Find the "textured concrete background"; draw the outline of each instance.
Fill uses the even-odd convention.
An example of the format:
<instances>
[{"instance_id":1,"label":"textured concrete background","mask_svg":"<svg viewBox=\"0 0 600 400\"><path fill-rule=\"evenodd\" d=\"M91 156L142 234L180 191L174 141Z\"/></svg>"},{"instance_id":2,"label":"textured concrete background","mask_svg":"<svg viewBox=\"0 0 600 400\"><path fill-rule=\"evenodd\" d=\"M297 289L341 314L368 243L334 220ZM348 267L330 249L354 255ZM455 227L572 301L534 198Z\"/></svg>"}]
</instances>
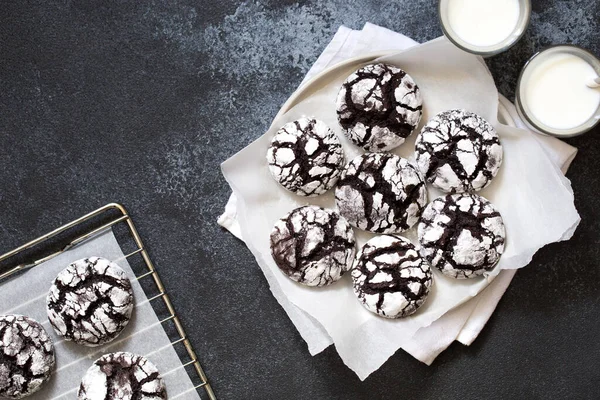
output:
<instances>
[{"instance_id":1,"label":"textured concrete background","mask_svg":"<svg viewBox=\"0 0 600 400\"><path fill-rule=\"evenodd\" d=\"M581 150L569 174L583 221L571 242L552 245L539 252L529 267L520 271L482 335L471 347L454 344L429 368L400 351L378 371L362 383L345 367L332 347L314 358L308 354L307 347L272 295L249 250L215 224L230 192L219 171L219 164L262 133L341 23L359 29L368 20L424 41L441 35L434 0L369 1L351 0L305 1L135 1L18 1L2 1L0 12L0 253L111 201L121 202L131 211L181 315L195 345L218 395L223 399L528 398L600 398L600 356L600 295L599 286L600 180L599 130L570 141ZM519 69L534 51L552 43L573 42L600 53L600 1L533 1L532 23L524 39L512 50L489 61L501 92L512 98Z\"/></svg>"}]
</instances>

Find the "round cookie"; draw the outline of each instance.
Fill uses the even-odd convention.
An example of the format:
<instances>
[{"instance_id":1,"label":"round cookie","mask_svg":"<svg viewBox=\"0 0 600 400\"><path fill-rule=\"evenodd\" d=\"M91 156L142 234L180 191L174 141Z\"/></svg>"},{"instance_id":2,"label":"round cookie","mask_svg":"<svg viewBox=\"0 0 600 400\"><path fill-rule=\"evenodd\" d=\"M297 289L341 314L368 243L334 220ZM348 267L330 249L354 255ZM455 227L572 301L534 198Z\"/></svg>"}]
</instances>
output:
<instances>
[{"instance_id":1,"label":"round cookie","mask_svg":"<svg viewBox=\"0 0 600 400\"><path fill-rule=\"evenodd\" d=\"M408 316L414 313L424 304L433 281L430 266L419 254L416 248L408 239L389 235L375 236L365 244L357 256L357 261L352 271L353 285L354 292L365 308L374 313L387 318L399 318Z\"/></svg>"},{"instance_id":2,"label":"round cookie","mask_svg":"<svg viewBox=\"0 0 600 400\"><path fill-rule=\"evenodd\" d=\"M422 115L422 98L419 88L410 75L401 69L387 64L379 63L360 68L346 79L337 96L336 106L339 122L346 135L352 142L368 151L388 151L402 144L418 125Z\"/></svg>"},{"instance_id":3,"label":"round cookie","mask_svg":"<svg viewBox=\"0 0 600 400\"><path fill-rule=\"evenodd\" d=\"M497 174L503 159L503 153L499 138L494 127L481 117L469 111L457 109L440 113L430 120L422 129L416 140L416 161L420 170L432 185L448 193L459 193L477 191L486 187Z\"/></svg>"},{"instance_id":4,"label":"round cookie","mask_svg":"<svg viewBox=\"0 0 600 400\"><path fill-rule=\"evenodd\" d=\"M129 322L133 308L133 293L130 281L123 270L116 264L100 257L88 257L74 262L59 273L49 291L47 298L47 311L49 320L57 334L68 340L87 346L98 346L111 341L116 338Z\"/></svg>"},{"instance_id":5,"label":"round cookie","mask_svg":"<svg viewBox=\"0 0 600 400\"><path fill-rule=\"evenodd\" d=\"M167 399L165 386L157 368L145 357L126 352L118 352L104 355L93 363L82 379L78 393L78 400L163 400Z\"/></svg>"},{"instance_id":6,"label":"round cookie","mask_svg":"<svg viewBox=\"0 0 600 400\"><path fill-rule=\"evenodd\" d=\"M301 196L316 196L324 193L333 187L337 181L344 165L344 154L340 141L333 131L322 121L312 118L303 117L295 121L285 124L274 136L267 152L267 159L270 171L275 180L286 189Z\"/></svg>"},{"instance_id":7,"label":"round cookie","mask_svg":"<svg viewBox=\"0 0 600 400\"><path fill-rule=\"evenodd\" d=\"M427 201L427 193L425 184L418 170L404 158L388 153L366 153L355 158L348 163L343 172L335 192L336 202L341 214L346 218L351 225L361 229L377 233L393 233L405 231L414 225L418 220Z\"/></svg>"},{"instance_id":8,"label":"round cookie","mask_svg":"<svg viewBox=\"0 0 600 400\"><path fill-rule=\"evenodd\" d=\"M0 320L0 398L19 399L30 395L40 389L45 382L49 380L55 364L54 348L51 340L42 326L36 321L23 315L1 315Z\"/></svg>"},{"instance_id":9,"label":"round cookie","mask_svg":"<svg viewBox=\"0 0 600 400\"><path fill-rule=\"evenodd\" d=\"M505 228L501 215L488 200L476 194L453 194L439 197L432 201L423 212L418 228L418 236L421 247L420 252L423 257L447 276L460 279L477 277L490 270L497 264L504 250L505 238Z\"/></svg>"},{"instance_id":10,"label":"round cookie","mask_svg":"<svg viewBox=\"0 0 600 400\"><path fill-rule=\"evenodd\" d=\"M275 223L270 238L272 256L279 268L292 280L308 286L323 286L331 284L340 279L343 274L351 268L355 253L355 240L353 230L346 220L336 212L319 207L309 205L295 209Z\"/></svg>"}]
</instances>

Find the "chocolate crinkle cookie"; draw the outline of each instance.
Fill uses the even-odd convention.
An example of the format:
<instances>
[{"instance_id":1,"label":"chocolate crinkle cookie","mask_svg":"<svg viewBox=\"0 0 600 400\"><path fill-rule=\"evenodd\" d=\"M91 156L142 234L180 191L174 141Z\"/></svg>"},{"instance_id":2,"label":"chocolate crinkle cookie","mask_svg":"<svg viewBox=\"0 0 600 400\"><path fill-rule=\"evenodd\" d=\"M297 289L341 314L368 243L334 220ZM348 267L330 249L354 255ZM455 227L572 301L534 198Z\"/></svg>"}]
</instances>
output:
<instances>
[{"instance_id":1,"label":"chocolate crinkle cookie","mask_svg":"<svg viewBox=\"0 0 600 400\"><path fill-rule=\"evenodd\" d=\"M322 121L312 118L303 117L295 121L285 124L274 136L267 152L267 159L270 171L275 180L286 189L301 196L316 196L324 193L333 187L337 181L344 165L344 154L340 141L333 131Z\"/></svg>"},{"instance_id":2,"label":"chocolate crinkle cookie","mask_svg":"<svg viewBox=\"0 0 600 400\"><path fill-rule=\"evenodd\" d=\"M55 356L52 342L43 327L36 321L23 315L1 315L0 320L0 398L19 399L30 395L39 390L45 382L49 380L55 364Z\"/></svg>"},{"instance_id":3,"label":"chocolate crinkle cookie","mask_svg":"<svg viewBox=\"0 0 600 400\"><path fill-rule=\"evenodd\" d=\"M167 399L165 386L157 368L149 360L142 356L125 352L118 352L104 355L93 363L82 379L78 393L78 400L162 400Z\"/></svg>"},{"instance_id":4,"label":"chocolate crinkle cookie","mask_svg":"<svg viewBox=\"0 0 600 400\"><path fill-rule=\"evenodd\" d=\"M47 297L47 311L49 320L57 334L68 340L87 346L98 346L111 341L117 337L129 322L134 307L132 286L125 272L116 264L106 259L97 257L88 257L74 262L60 272L51 287Z\"/></svg>"},{"instance_id":5,"label":"chocolate crinkle cookie","mask_svg":"<svg viewBox=\"0 0 600 400\"><path fill-rule=\"evenodd\" d=\"M416 145L416 158L418 167L432 185L448 193L459 193L477 191L482 189L489 185L498 172L503 160L503 151L495 128L484 119L478 115L468 111L457 109L440 113L430 120L423 128L417 138Z\"/></svg>"},{"instance_id":6,"label":"chocolate crinkle cookie","mask_svg":"<svg viewBox=\"0 0 600 400\"><path fill-rule=\"evenodd\" d=\"M421 255L447 276L458 279L473 278L479 276L492 269L498 262L504 250L505 240L505 228L501 215L488 200L476 194L455 194L438 197L429 204L423 213L418 229L418 235L421 246Z\"/></svg>"},{"instance_id":7,"label":"chocolate crinkle cookie","mask_svg":"<svg viewBox=\"0 0 600 400\"><path fill-rule=\"evenodd\" d=\"M375 236L365 244L357 256L357 262L352 270L353 286L354 292L362 304L370 311L386 318L399 318L408 316L414 313L423 305L426 300L433 281L430 266L419 254L416 248L408 239L389 235Z\"/></svg>"},{"instance_id":8,"label":"chocolate crinkle cookie","mask_svg":"<svg viewBox=\"0 0 600 400\"><path fill-rule=\"evenodd\" d=\"M295 209L275 223L270 238L272 256L278 266L290 279L308 286L323 286L331 284L340 279L344 273L351 268L355 253L355 240L353 230L346 220L336 212L319 207L310 205Z\"/></svg>"},{"instance_id":9,"label":"chocolate crinkle cookie","mask_svg":"<svg viewBox=\"0 0 600 400\"><path fill-rule=\"evenodd\" d=\"M388 151L402 144L418 125L422 115L422 98L419 88L410 75L401 69L384 63L378 63L360 68L346 79L338 94L336 105L339 122L348 138L357 145L368 151Z\"/></svg>"},{"instance_id":10,"label":"chocolate crinkle cookie","mask_svg":"<svg viewBox=\"0 0 600 400\"><path fill-rule=\"evenodd\" d=\"M366 153L355 158L348 163L343 172L335 192L336 202L341 214L348 220L351 225L361 229L377 233L393 233L405 231L414 225L418 220L427 201L427 193L425 183L417 169L405 159L389 153Z\"/></svg>"}]
</instances>

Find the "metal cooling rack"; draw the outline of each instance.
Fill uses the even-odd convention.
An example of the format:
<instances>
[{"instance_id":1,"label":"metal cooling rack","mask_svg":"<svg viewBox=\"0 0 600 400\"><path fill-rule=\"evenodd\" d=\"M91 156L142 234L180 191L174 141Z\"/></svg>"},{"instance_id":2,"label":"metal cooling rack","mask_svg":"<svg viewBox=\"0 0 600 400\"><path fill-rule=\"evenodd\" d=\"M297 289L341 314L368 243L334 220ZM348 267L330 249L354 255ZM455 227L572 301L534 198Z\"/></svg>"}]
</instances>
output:
<instances>
[{"instance_id":1,"label":"metal cooling rack","mask_svg":"<svg viewBox=\"0 0 600 400\"><path fill-rule=\"evenodd\" d=\"M169 297L131 218L123 206L115 203L111 203L58 228L5 254L0 257L0 273L0 282L9 278L24 270L32 268L110 229L114 231L117 226L126 226L129 237L135 243L136 249L125 255L128 260L139 253L146 270L135 272L136 278L141 283L151 277L154 288L159 293L149 296L148 283L141 285L156 313L155 301L161 298L168 313L160 322L163 328L167 332L166 324L171 324L177 336L171 343L200 395L202 390L210 400L216 400L216 397L201 366L200 362L187 336L180 320L176 313ZM183 356L177 349L177 345L183 345L185 349ZM188 369L192 365L196 375Z\"/></svg>"}]
</instances>

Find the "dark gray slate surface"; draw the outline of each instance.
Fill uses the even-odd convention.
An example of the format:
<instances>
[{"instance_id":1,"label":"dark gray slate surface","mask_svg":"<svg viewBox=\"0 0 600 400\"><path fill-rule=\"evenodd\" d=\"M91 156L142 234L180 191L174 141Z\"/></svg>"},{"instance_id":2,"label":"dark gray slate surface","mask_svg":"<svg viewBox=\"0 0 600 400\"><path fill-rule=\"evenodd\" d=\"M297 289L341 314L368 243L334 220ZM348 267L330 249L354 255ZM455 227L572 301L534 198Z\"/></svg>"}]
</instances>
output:
<instances>
[{"instance_id":1,"label":"dark gray slate surface","mask_svg":"<svg viewBox=\"0 0 600 400\"><path fill-rule=\"evenodd\" d=\"M529 267L520 271L482 335L470 348L455 343L428 368L401 351L362 384L331 348L314 358L309 355L305 344L272 295L255 261L245 246L215 224L230 192L218 169L220 163L260 135L341 23L357 29L369 20L424 41L441 35L435 12L436 1L384 1L336 0L307 2L277 1L240 2L153 1L18 1L0 2L0 251L5 251L110 201L122 202L133 214L186 326L197 330L191 336L219 396L224 399L525 398L600 398L600 317L600 238L600 175L599 130L569 141L581 150L569 174L583 220L573 240L540 250ZM501 92L512 98L519 68L534 51L552 43L574 42L600 54L600 1L534 1L532 23L524 39L512 50L489 61Z\"/></svg>"}]
</instances>

